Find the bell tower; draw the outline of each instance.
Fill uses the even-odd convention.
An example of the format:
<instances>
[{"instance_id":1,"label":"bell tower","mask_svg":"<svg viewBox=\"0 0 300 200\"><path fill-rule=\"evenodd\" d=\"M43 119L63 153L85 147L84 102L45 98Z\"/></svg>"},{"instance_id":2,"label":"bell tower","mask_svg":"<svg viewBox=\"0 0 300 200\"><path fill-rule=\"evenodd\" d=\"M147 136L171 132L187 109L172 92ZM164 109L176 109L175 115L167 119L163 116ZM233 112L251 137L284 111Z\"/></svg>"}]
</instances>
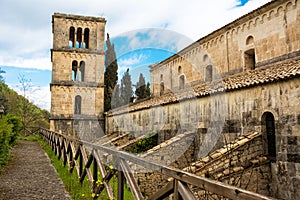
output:
<instances>
[{"instance_id":1,"label":"bell tower","mask_svg":"<svg viewBox=\"0 0 300 200\"><path fill-rule=\"evenodd\" d=\"M67 14L55 13L52 17L53 47L51 50L52 74L52 80L50 85L51 95L51 108L50 129L54 131L61 132L70 136L89 141L93 140L103 134L104 120L103 116L104 108L104 41L106 20L100 17L80 16Z\"/></svg>"}]
</instances>

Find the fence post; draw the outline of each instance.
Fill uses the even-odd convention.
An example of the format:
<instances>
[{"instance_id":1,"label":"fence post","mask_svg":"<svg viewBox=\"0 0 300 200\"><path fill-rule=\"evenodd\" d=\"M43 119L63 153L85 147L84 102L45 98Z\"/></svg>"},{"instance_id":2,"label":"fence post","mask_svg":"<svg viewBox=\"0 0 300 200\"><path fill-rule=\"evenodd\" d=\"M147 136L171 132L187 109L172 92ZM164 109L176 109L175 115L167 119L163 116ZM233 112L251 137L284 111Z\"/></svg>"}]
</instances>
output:
<instances>
[{"instance_id":1,"label":"fence post","mask_svg":"<svg viewBox=\"0 0 300 200\"><path fill-rule=\"evenodd\" d=\"M122 170L120 165L118 165L118 200L124 200L124 174Z\"/></svg>"}]
</instances>

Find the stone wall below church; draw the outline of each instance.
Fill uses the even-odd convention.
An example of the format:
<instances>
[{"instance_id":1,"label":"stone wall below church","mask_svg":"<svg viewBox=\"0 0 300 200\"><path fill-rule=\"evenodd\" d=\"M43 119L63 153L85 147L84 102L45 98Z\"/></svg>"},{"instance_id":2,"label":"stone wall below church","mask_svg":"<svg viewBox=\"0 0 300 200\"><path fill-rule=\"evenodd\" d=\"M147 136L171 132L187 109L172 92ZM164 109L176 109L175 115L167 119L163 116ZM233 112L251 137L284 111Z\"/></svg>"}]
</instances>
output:
<instances>
[{"instance_id":1,"label":"stone wall below church","mask_svg":"<svg viewBox=\"0 0 300 200\"><path fill-rule=\"evenodd\" d=\"M300 79L297 77L283 81L280 81L226 92L222 92L208 96L191 98L189 99L159 106L147 106L147 101L143 102L145 108L136 110L131 109L135 104L128 106L128 112L118 112L115 110L107 115L106 122L107 126L106 135L117 131L128 132L134 132L145 133L157 131L161 142L181 132L189 131L199 133L198 143L194 148L194 159L198 159L211 151L221 147L227 141L232 141L245 134L253 132L262 132L262 138L263 154L268 156L268 144L264 119L265 113L270 113L274 116L275 132L276 160L276 162L271 164L272 174L271 186L275 197L287 199L293 199L292 197L299 196L300 192L296 189L300 180L299 176L300 170L299 164L300 162L299 152L300 140Z\"/></svg>"}]
</instances>

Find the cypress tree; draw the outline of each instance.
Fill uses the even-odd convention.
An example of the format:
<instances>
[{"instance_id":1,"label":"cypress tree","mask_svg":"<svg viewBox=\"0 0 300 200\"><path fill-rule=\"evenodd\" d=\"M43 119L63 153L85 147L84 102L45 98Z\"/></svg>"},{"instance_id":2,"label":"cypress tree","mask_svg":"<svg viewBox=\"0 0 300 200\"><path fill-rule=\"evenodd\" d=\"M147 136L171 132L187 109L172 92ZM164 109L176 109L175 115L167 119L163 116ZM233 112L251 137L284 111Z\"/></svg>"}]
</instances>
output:
<instances>
[{"instance_id":1,"label":"cypress tree","mask_svg":"<svg viewBox=\"0 0 300 200\"><path fill-rule=\"evenodd\" d=\"M149 83L145 84L145 79L142 73L140 73L139 80L136 85L136 89L135 93L137 97L137 100L140 100L145 98L150 97L150 85Z\"/></svg>"},{"instance_id":2,"label":"cypress tree","mask_svg":"<svg viewBox=\"0 0 300 200\"><path fill-rule=\"evenodd\" d=\"M121 94L120 94L122 102L122 105L125 105L131 103L129 102L133 102L133 93L132 86L131 77L129 73L129 69L128 68L121 80L121 85L120 90Z\"/></svg>"},{"instance_id":3,"label":"cypress tree","mask_svg":"<svg viewBox=\"0 0 300 200\"><path fill-rule=\"evenodd\" d=\"M106 47L107 48L105 52L105 65L104 82L105 85L104 90L104 110L105 112L111 109L112 107L111 108L112 101L111 103L112 94L117 83L118 79L118 67L116 55L114 47L114 44L111 44L109 36L109 34L107 34Z\"/></svg>"}]
</instances>

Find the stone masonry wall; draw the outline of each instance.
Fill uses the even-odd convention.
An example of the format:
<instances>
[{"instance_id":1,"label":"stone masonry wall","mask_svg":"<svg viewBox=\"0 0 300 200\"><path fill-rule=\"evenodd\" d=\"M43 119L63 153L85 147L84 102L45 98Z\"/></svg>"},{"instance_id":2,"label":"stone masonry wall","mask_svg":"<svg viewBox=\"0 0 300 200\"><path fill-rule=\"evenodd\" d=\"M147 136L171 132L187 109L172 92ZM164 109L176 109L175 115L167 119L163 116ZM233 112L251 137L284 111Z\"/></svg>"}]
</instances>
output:
<instances>
[{"instance_id":1,"label":"stone masonry wall","mask_svg":"<svg viewBox=\"0 0 300 200\"><path fill-rule=\"evenodd\" d=\"M300 194L297 190L300 170L299 165L300 161L297 149L299 147L300 129L300 82L299 78L296 78L288 80L228 92L220 93L216 95L201 97L162 106L150 107L144 109L113 115L108 115L106 124L109 124L106 134L117 130L125 132L131 131L134 132L145 132L156 131L161 134L171 132L176 133L176 127L178 130L195 131L202 132L199 135L202 146L198 144L195 148L199 152L195 154L198 159L214 149L216 144L220 147L224 138L221 138L221 132L227 141L231 141L244 134L255 131L262 133L263 139L264 153L267 154L266 147L268 145L265 138L264 117L265 112L270 112L274 116L275 122L276 146L276 163L272 163L272 191L276 193L271 195L280 198L289 199Z\"/></svg>"},{"instance_id":2,"label":"stone masonry wall","mask_svg":"<svg viewBox=\"0 0 300 200\"><path fill-rule=\"evenodd\" d=\"M50 126L51 130L63 133L91 141L103 135L104 125L103 113L104 109L104 48L105 26L106 22L105 18L55 13L52 17L53 47L51 50L52 74L52 80L50 85L51 95L51 111ZM75 73L81 78L75 79ZM75 103L77 108L75 113Z\"/></svg>"},{"instance_id":3,"label":"stone masonry wall","mask_svg":"<svg viewBox=\"0 0 300 200\"><path fill-rule=\"evenodd\" d=\"M267 196L274 196L274 192L272 192L271 181L272 176L271 171L270 163L264 153L262 135L256 132L242 137L234 141L229 142L228 144L204 157L184 169L186 171L215 180L216 180ZM199 196L203 195L203 191L195 191Z\"/></svg>"},{"instance_id":4,"label":"stone masonry wall","mask_svg":"<svg viewBox=\"0 0 300 200\"><path fill-rule=\"evenodd\" d=\"M188 166L190 164L195 161L194 157L195 149L195 142L196 136L195 138L196 133L190 132L185 132L178 135L162 143L142 154L140 156L152 162L157 163L164 165L170 166L181 169ZM168 177L160 174L160 173L154 171L150 171L140 166L134 165L136 166L132 166L135 172L135 177L139 185L141 191L145 196L149 196L156 192L159 189L165 185L168 181Z\"/></svg>"}]
</instances>

